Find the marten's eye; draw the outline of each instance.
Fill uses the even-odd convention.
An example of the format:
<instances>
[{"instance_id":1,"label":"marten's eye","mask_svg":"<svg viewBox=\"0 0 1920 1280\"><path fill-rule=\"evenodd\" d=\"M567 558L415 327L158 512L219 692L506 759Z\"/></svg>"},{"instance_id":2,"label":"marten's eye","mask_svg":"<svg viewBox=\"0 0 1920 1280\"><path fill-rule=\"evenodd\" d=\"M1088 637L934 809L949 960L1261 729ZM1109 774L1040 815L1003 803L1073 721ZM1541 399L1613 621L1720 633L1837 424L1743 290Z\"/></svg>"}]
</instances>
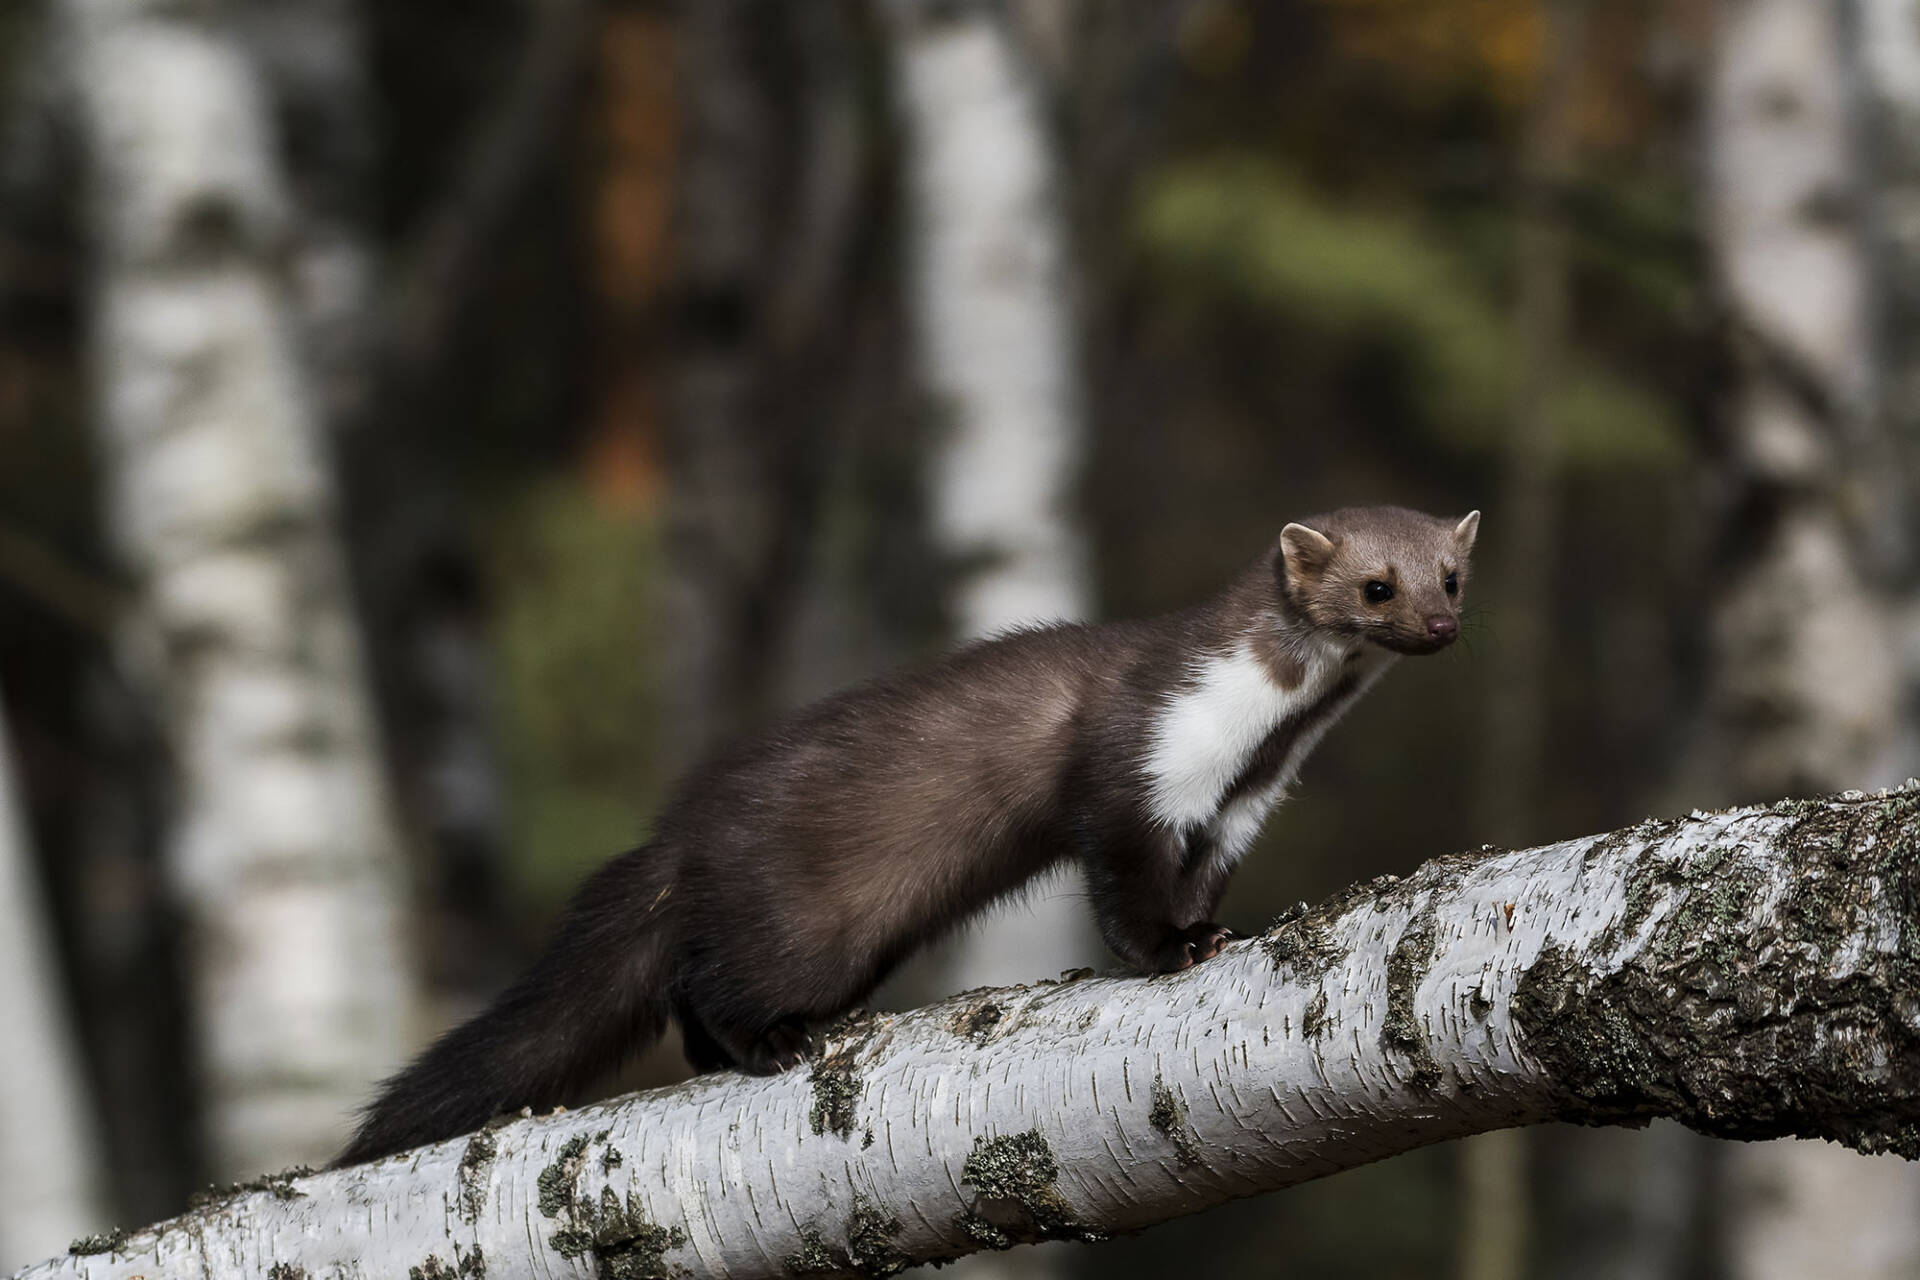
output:
<instances>
[{"instance_id":1,"label":"marten's eye","mask_svg":"<svg viewBox=\"0 0 1920 1280\"><path fill-rule=\"evenodd\" d=\"M1364 596L1366 601L1372 604L1381 604L1392 600L1395 594L1393 587L1385 581L1377 580L1371 580L1364 585Z\"/></svg>"},{"instance_id":2,"label":"marten's eye","mask_svg":"<svg viewBox=\"0 0 1920 1280\"><path fill-rule=\"evenodd\" d=\"M1444 591L1449 596L1455 596L1458 591L1458 579L1457 572L1449 572L1444 579Z\"/></svg>"}]
</instances>

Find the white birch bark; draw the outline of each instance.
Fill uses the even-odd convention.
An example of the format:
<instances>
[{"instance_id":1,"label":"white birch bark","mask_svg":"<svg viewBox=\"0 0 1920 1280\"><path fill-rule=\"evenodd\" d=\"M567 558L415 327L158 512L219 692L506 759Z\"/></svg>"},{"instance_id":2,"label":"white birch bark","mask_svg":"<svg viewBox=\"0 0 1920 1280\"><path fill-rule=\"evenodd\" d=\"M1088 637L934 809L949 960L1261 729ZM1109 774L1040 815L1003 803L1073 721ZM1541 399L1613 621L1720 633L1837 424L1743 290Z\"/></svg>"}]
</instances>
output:
<instances>
[{"instance_id":1,"label":"white birch bark","mask_svg":"<svg viewBox=\"0 0 1920 1280\"><path fill-rule=\"evenodd\" d=\"M12 1267L63 1247L71 1239L101 1225L104 1208L99 1190L100 1152L81 1064L65 1009L55 952L45 924L46 906L37 890L23 799L16 783L5 723L0 718L0 1026L7 1030L5 1085L0 1088L0 1266Z\"/></svg>"},{"instance_id":2,"label":"white birch bark","mask_svg":"<svg viewBox=\"0 0 1920 1280\"><path fill-rule=\"evenodd\" d=\"M1041 114L1037 90L1001 10L989 5L887 0L895 92L904 134L912 266L910 299L922 376L937 422L929 485L933 541L960 569L951 608L959 634L971 639L1037 621L1086 618L1091 609L1086 552L1073 510L1083 436L1063 216L1056 189L1058 170ZM961 986L1018 981L1087 964L1100 954L1076 886L1042 886L1018 919L981 921L960 944L952 975Z\"/></svg>"},{"instance_id":3,"label":"white birch bark","mask_svg":"<svg viewBox=\"0 0 1920 1280\"><path fill-rule=\"evenodd\" d=\"M725 1073L323 1174L289 1177L174 1221L20 1272L21 1280L196 1277L427 1275L586 1275L720 1277L889 1274L907 1265L1040 1238L1097 1239L1468 1133L1553 1119L1632 1124L1662 1114L1722 1136L1814 1135L1920 1157L1920 1024L1912 994L1920 984L1920 789L1710 814L1526 850L1440 858L1405 880L1383 876L1179 975L1100 977L975 993L903 1015L864 1015L833 1032L811 1069L763 1079Z\"/></svg>"},{"instance_id":4,"label":"white birch bark","mask_svg":"<svg viewBox=\"0 0 1920 1280\"><path fill-rule=\"evenodd\" d=\"M1865 572L1875 525L1888 515L1877 489L1889 472L1874 436L1872 351L1861 187L1840 8L1820 0L1723 0L1705 102L1709 239L1733 323L1741 376L1733 415L1733 474L1764 515L1755 552L1731 575L1716 612L1714 705L1721 724L1722 775L1741 795L1776 794L1873 784L1904 772L1899 671L1888 610ZM1920 1276L1920 1172L1809 1144L1778 1144L1731 1152L1726 1230L1732 1275L1753 1280L1826 1272L1866 1278Z\"/></svg>"},{"instance_id":5,"label":"white birch bark","mask_svg":"<svg viewBox=\"0 0 1920 1280\"><path fill-rule=\"evenodd\" d=\"M397 858L310 395L290 337L289 308L276 257L285 245L286 211L260 88L218 4L184 7L159 0L62 0L88 149L96 234L95 339L105 500L120 548L141 586L141 625L163 642L165 710L177 778L169 863L186 921L212 1159L218 1170L247 1171L326 1156L370 1083L404 1054L411 992L399 939Z\"/></svg>"}]
</instances>

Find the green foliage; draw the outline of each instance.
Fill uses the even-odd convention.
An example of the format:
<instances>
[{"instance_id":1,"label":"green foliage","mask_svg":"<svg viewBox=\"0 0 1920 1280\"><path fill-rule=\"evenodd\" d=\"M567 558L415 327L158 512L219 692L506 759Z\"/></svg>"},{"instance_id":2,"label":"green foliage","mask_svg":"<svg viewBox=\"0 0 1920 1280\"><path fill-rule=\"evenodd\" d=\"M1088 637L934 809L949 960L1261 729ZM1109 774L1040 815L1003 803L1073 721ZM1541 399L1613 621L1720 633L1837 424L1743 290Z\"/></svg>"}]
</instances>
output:
<instances>
[{"instance_id":1,"label":"green foliage","mask_svg":"<svg viewBox=\"0 0 1920 1280\"><path fill-rule=\"evenodd\" d=\"M491 554L501 602L496 631L503 698L502 737L508 754L520 879L531 892L549 902L565 896L583 872L642 839L663 781L646 767L657 755L657 671L651 634L659 557L657 528L652 521L597 505L576 481L560 480L537 486L492 519Z\"/></svg>"},{"instance_id":2,"label":"green foliage","mask_svg":"<svg viewBox=\"0 0 1920 1280\"><path fill-rule=\"evenodd\" d=\"M1414 421L1445 447L1466 454L1489 454L1504 443L1517 371L1512 311L1466 268L1458 252L1443 237L1408 215L1331 206L1274 164L1242 159L1183 164L1161 175L1148 187L1138 227L1147 247L1166 267L1182 271L1203 290L1283 315L1292 323L1349 344L1385 343L1402 366L1421 410ZM1679 425L1671 408L1643 386L1593 361L1574 358L1551 397L1547 412L1560 434L1561 457L1571 466L1662 466L1682 455Z\"/></svg>"}]
</instances>

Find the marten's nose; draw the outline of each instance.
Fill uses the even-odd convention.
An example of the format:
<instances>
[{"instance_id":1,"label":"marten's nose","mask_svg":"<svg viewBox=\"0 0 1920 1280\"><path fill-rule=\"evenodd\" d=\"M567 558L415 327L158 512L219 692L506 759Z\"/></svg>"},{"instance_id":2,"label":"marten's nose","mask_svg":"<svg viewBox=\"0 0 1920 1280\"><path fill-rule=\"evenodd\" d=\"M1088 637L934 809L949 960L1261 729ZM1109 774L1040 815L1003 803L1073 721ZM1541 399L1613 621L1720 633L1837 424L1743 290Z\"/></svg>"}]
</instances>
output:
<instances>
[{"instance_id":1,"label":"marten's nose","mask_svg":"<svg viewBox=\"0 0 1920 1280\"><path fill-rule=\"evenodd\" d=\"M1426 625L1428 633L1433 639L1442 643L1450 643L1457 635L1458 627L1457 620L1449 615L1435 615L1427 618Z\"/></svg>"}]
</instances>

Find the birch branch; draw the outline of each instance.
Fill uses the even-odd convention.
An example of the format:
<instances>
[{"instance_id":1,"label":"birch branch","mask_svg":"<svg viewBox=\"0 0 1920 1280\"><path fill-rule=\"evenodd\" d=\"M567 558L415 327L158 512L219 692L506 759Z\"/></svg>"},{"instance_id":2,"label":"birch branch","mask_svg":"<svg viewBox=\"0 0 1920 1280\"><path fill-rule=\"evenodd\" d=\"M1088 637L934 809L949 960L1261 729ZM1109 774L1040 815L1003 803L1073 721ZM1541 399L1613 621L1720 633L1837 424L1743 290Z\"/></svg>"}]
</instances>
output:
<instances>
[{"instance_id":1,"label":"birch branch","mask_svg":"<svg viewBox=\"0 0 1920 1280\"><path fill-rule=\"evenodd\" d=\"M1727 1137L1824 1136L1863 1150L1920 1154L1920 783L1905 790L1691 816L1529 850L1440 857L1409 878L1363 883L1188 972L1152 978L1093 976L969 994L907 1014L858 1016L833 1031L812 1070L762 1080L726 1073L580 1110L526 1120L349 1170L281 1177L175 1220L20 1272L25 1278L556 1275L727 1277L888 1274L916 1263L1047 1238L1099 1239L1468 1133L1549 1120L1635 1124L1660 1115Z\"/></svg>"}]
</instances>

